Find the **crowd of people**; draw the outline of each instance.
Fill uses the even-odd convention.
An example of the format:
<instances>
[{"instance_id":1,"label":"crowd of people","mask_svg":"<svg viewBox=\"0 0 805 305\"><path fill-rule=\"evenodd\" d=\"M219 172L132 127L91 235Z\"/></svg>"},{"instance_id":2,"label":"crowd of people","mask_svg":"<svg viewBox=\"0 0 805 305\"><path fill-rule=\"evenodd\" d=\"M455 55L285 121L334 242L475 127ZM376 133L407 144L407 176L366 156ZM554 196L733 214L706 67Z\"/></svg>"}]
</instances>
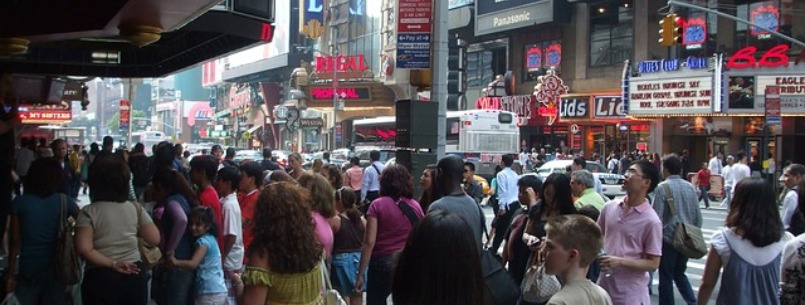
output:
<instances>
[{"instance_id":1,"label":"crowd of people","mask_svg":"<svg viewBox=\"0 0 805 305\"><path fill-rule=\"evenodd\" d=\"M723 165L720 153L701 169L730 177L732 193L724 228L712 237L701 287L696 296L684 272L690 256L674 242L681 224L701 228L702 216L697 191L706 192L685 179L684 159L674 154L633 161L623 170L626 198L610 199L596 191L597 182L581 157L575 158L568 173L554 173L546 177L514 172L514 155L503 155L487 200L495 215L488 234L481 186L473 179L475 165L450 155L427 167L418 178L423 194L414 199L414 175L403 165L383 166L377 151L370 152L371 164L363 169L356 157L343 169L325 160L305 171L300 154L290 154L287 168L274 162L268 149L262 162L237 162L217 144L207 154L187 160L180 145L164 142L154 146L152 156L146 156L140 143L132 151L112 150L111 137L75 161L63 140L57 139L48 144L51 154L19 153L15 170L21 181L11 206L6 293L13 293L21 304L62 304L67 297L85 304L147 304L150 299L161 305L216 304L323 304L328 284L349 304L385 304L390 297L397 304L650 304L651 277L658 272L660 304L674 304L674 283L687 304L707 304L720 277L722 283L717 304L799 304L805 294L805 261L799 253L805 251L805 196L800 196L805 166L793 163L783 169L779 182L785 188L778 197L766 179L750 175L729 155ZM62 258L57 253L65 219L75 220L74 248L83 260L83 276L78 284L67 283L58 272ZM485 255L501 253L495 261L520 293L515 299L502 297L501 279L490 277ZM548 277L562 288L536 298L532 288ZM83 185L88 186L89 203L76 200ZM158 260L146 256L144 249L159 249Z\"/></svg>"}]
</instances>

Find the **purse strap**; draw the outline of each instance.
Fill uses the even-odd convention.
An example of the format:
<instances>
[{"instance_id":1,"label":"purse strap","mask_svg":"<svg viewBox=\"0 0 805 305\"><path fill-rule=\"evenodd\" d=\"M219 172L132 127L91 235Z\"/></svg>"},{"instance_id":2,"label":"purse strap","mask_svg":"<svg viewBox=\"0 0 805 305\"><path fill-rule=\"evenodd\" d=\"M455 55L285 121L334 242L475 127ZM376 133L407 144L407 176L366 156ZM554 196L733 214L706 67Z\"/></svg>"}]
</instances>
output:
<instances>
[{"instance_id":1,"label":"purse strap","mask_svg":"<svg viewBox=\"0 0 805 305\"><path fill-rule=\"evenodd\" d=\"M412 208L409 205L408 207L407 203L401 198L397 200L396 204L398 207L409 220L413 228L416 224L419 220Z\"/></svg>"},{"instance_id":2,"label":"purse strap","mask_svg":"<svg viewBox=\"0 0 805 305\"><path fill-rule=\"evenodd\" d=\"M66 230L65 231L66 217L66 202L65 195L63 194L59 194L60 196L60 225L59 230L60 234L63 234Z\"/></svg>"},{"instance_id":3,"label":"purse strap","mask_svg":"<svg viewBox=\"0 0 805 305\"><path fill-rule=\"evenodd\" d=\"M676 210L674 198L670 188L667 182L663 184L663 187L666 193L665 200L671 212L672 217L676 217L677 215L677 210Z\"/></svg>"},{"instance_id":4,"label":"purse strap","mask_svg":"<svg viewBox=\"0 0 805 305\"><path fill-rule=\"evenodd\" d=\"M325 262L325 254L327 253L323 253L320 265L321 272L320 273L322 278L322 282L325 286L324 292L325 292L332 289L332 286L328 271L327 266Z\"/></svg>"}]
</instances>

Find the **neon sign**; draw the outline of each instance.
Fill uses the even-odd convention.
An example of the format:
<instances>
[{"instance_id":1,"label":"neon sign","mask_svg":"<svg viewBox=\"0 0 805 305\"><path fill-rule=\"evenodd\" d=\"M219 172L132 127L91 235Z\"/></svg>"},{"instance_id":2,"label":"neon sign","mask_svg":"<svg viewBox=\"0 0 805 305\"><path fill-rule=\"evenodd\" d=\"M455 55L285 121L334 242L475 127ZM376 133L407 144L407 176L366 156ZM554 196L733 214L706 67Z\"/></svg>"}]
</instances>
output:
<instances>
[{"instance_id":1,"label":"neon sign","mask_svg":"<svg viewBox=\"0 0 805 305\"><path fill-rule=\"evenodd\" d=\"M542 50L539 46L535 46L527 49L526 54L526 66L528 70L539 70L542 66Z\"/></svg>"},{"instance_id":2,"label":"neon sign","mask_svg":"<svg viewBox=\"0 0 805 305\"><path fill-rule=\"evenodd\" d=\"M539 83L535 87L534 95L537 101L543 105L538 108L538 114L547 118L547 125L552 125L558 119L558 112L557 105L560 101L560 97L568 93L569 87L564 84L563 79L556 75L555 70L551 69L545 75L538 78Z\"/></svg>"},{"instance_id":3,"label":"neon sign","mask_svg":"<svg viewBox=\"0 0 805 305\"><path fill-rule=\"evenodd\" d=\"M562 54L561 43L556 42L546 47L546 58L545 62L546 66L551 67L555 67L561 65L561 60Z\"/></svg>"},{"instance_id":4,"label":"neon sign","mask_svg":"<svg viewBox=\"0 0 805 305\"><path fill-rule=\"evenodd\" d=\"M786 67L789 65L789 58L786 53L789 49L789 46L784 44L780 44L768 50L761 56L759 60L754 57L755 52L757 52L757 48L753 46L746 47L741 49L731 56L726 65L729 69L737 69L754 68L767 67L772 68L781 66Z\"/></svg>"},{"instance_id":5,"label":"neon sign","mask_svg":"<svg viewBox=\"0 0 805 305\"><path fill-rule=\"evenodd\" d=\"M691 18L686 21L684 25L683 45L696 45L705 43L707 35L707 30L706 21L702 18Z\"/></svg>"},{"instance_id":6,"label":"neon sign","mask_svg":"<svg viewBox=\"0 0 805 305\"><path fill-rule=\"evenodd\" d=\"M767 29L777 33L780 24L779 20L780 12L774 5L770 4L766 6L762 5L753 10L750 17L752 23L760 25L766 29L762 29L754 26L751 27L750 31L751 35L755 36L769 34L769 31L765 30Z\"/></svg>"},{"instance_id":7,"label":"neon sign","mask_svg":"<svg viewBox=\"0 0 805 305\"><path fill-rule=\"evenodd\" d=\"M335 89L331 88L314 88L310 89L311 95L314 100L333 100L333 95L337 92L338 96L346 100L365 100L370 99L370 92L369 88L364 87L362 88L339 88Z\"/></svg>"},{"instance_id":8,"label":"neon sign","mask_svg":"<svg viewBox=\"0 0 805 305\"><path fill-rule=\"evenodd\" d=\"M662 60L642 61L638 63L638 73L651 73L663 71L666 72L678 71L683 66L679 59L666 59ZM689 56L684 62L685 67L689 69L704 69L708 67L707 62L709 61L704 57L697 57Z\"/></svg>"}]
</instances>

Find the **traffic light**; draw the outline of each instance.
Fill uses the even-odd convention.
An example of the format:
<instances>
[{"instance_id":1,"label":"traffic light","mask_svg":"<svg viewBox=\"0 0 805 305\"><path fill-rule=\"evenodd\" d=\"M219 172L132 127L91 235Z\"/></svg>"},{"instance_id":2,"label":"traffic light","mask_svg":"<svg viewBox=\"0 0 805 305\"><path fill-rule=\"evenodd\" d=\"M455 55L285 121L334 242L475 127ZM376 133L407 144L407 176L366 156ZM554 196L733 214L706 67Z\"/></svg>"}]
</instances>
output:
<instances>
[{"instance_id":1,"label":"traffic light","mask_svg":"<svg viewBox=\"0 0 805 305\"><path fill-rule=\"evenodd\" d=\"M456 38L449 40L448 47L449 52L448 59L448 78L447 89L448 93L447 102L447 106L448 110L459 110L459 108L466 104L466 98L465 93L467 89L467 79L466 70L468 62L467 57L467 43L463 40Z\"/></svg>"},{"instance_id":2,"label":"traffic light","mask_svg":"<svg viewBox=\"0 0 805 305\"><path fill-rule=\"evenodd\" d=\"M659 21L660 27L659 33L660 37L659 42L662 46L670 47L674 45L674 38L673 34L675 23L675 14L668 14Z\"/></svg>"},{"instance_id":3,"label":"traffic light","mask_svg":"<svg viewBox=\"0 0 805 305\"><path fill-rule=\"evenodd\" d=\"M680 17L675 14L670 15L673 16L672 37L672 41L674 45L679 45L683 44L684 32L684 20Z\"/></svg>"}]
</instances>

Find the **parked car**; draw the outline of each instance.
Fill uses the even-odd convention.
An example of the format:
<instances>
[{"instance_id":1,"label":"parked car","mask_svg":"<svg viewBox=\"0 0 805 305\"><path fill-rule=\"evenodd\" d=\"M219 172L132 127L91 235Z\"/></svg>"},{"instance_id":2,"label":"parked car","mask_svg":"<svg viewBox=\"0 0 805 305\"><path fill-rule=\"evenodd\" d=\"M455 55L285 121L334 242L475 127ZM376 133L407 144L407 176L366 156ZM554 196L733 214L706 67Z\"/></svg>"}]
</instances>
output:
<instances>
[{"instance_id":1,"label":"parked car","mask_svg":"<svg viewBox=\"0 0 805 305\"><path fill-rule=\"evenodd\" d=\"M264 158L261 152L253 150L240 150L242 151L237 151L234 160L240 163L257 162L261 162Z\"/></svg>"},{"instance_id":2,"label":"parked car","mask_svg":"<svg viewBox=\"0 0 805 305\"><path fill-rule=\"evenodd\" d=\"M595 179L598 179L601 183L603 194L611 198L625 196L626 192L623 188L624 177L619 174L610 174L603 165L593 161L586 161L586 169L592 173ZM567 169L572 165L573 160L554 160L546 163L537 169L534 173L530 173L530 175L535 175L543 179L547 178L551 173L568 173Z\"/></svg>"}]
</instances>

